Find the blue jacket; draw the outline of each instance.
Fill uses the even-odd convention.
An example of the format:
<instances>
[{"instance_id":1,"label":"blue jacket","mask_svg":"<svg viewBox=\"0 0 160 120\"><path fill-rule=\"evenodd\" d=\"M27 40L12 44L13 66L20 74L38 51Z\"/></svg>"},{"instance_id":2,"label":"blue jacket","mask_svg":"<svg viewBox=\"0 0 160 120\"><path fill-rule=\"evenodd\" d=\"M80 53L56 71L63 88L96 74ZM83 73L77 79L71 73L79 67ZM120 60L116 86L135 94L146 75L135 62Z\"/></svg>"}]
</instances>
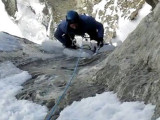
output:
<instances>
[{"instance_id":1,"label":"blue jacket","mask_svg":"<svg viewBox=\"0 0 160 120\"><path fill-rule=\"evenodd\" d=\"M56 39L57 39L62 43L63 43L65 46L67 41L65 37L62 36L65 35L74 36L77 35L84 36L85 33L88 33L90 36L91 38L93 34L94 37L96 32L97 35L95 36L97 36L95 40L99 41L96 39L101 38L103 39L104 30L103 25L95 20L92 16L80 15L79 14L80 19L79 23L79 27L78 30L74 30L69 28L68 26L69 26L67 21L65 20L64 20L59 24L57 29L54 35Z\"/></svg>"}]
</instances>

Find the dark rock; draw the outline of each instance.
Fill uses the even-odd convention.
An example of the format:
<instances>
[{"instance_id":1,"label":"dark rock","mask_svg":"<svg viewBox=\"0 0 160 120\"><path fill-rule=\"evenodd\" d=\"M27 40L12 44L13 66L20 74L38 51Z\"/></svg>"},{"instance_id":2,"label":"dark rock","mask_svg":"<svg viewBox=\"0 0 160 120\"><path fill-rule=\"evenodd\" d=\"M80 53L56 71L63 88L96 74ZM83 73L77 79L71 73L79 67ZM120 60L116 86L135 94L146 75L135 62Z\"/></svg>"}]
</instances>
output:
<instances>
[{"instance_id":1,"label":"dark rock","mask_svg":"<svg viewBox=\"0 0 160 120\"><path fill-rule=\"evenodd\" d=\"M151 8L154 9L155 8L159 1L157 0L144 0L153 7Z\"/></svg>"},{"instance_id":2,"label":"dark rock","mask_svg":"<svg viewBox=\"0 0 160 120\"><path fill-rule=\"evenodd\" d=\"M5 8L7 12L10 16L14 17L16 16L14 16L17 10L17 1L15 0L2 0L3 4L4 2Z\"/></svg>"}]
</instances>

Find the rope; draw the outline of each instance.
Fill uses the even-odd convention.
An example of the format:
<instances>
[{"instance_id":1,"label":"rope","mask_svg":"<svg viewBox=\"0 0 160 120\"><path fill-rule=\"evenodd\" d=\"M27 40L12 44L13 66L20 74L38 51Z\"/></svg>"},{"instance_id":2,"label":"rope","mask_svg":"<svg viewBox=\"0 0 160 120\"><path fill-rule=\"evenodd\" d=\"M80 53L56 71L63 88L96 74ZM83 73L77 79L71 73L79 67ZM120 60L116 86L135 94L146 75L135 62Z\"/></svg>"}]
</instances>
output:
<instances>
[{"instance_id":1,"label":"rope","mask_svg":"<svg viewBox=\"0 0 160 120\"><path fill-rule=\"evenodd\" d=\"M63 93L62 94L58 99L54 106L53 107L50 111L51 111L48 116L46 120L50 120L51 118L55 113L57 108L61 101L64 97L68 89L71 84L71 82L72 82L74 77L76 76L76 72L78 67L81 56L81 54L80 54L77 60L76 65L74 69L73 73L70 79L65 88ZM80 53L82 53L82 44L80 48ZM83 39L83 38L82 37L82 39Z\"/></svg>"}]
</instances>

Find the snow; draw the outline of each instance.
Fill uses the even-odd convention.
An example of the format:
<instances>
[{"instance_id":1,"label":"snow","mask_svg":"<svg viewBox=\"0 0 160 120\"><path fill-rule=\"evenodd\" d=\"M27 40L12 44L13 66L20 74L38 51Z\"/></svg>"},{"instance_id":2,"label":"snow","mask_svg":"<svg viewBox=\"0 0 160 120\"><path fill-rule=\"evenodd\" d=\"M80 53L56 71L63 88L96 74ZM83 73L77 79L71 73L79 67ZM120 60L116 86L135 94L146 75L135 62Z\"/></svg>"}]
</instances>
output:
<instances>
[{"instance_id":1,"label":"snow","mask_svg":"<svg viewBox=\"0 0 160 120\"><path fill-rule=\"evenodd\" d=\"M47 39L47 33L46 28L45 26L41 24L42 18L43 16L42 11L44 7L44 5L39 3L38 0L26 0L28 1L21 0L17 0L18 10L17 14L16 12L16 16L18 23L18 25L19 27L22 32L23 36L33 42L36 42L34 43L40 44ZM32 7L27 7L30 6Z\"/></svg>"},{"instance_id":2,"label":"snow","mask_svg":"<svg viewBox=\"0 0 160 120\"><path fill-rule=\"evenodd\" d=\"M151 6L146 3L145 3L143 7L143 9L139 10L138 16L137 16L136 20L132 21L128 19L123 19L125 18L121 17L121 13L119 13L119 17L120 17L118 22L118 26L119 26L116 32L117 32L117 37L113 39L112 38L112 43L116 46L120 45L127 37L137 26L144 17L151 12Z\"/></svg>"},{"instance_id":3,"label":"snow","mask_svg":"<svg viewBox=\"0 0 160 120\"><path fill-rule=\"evenodd\" d=\"M6 62L0 63L0 93L1 97L0 102L0 120L43 120L47 112L47 108L31 102L26 100L17 100L15 97L19 90L23 89L22 88L21 84L31 78L31 75L27 72L19 69L10 62L8 61Z\"/></svg>"},{"instance_id":4,"label":"snow","mask_svg":"<svg viewBox=\"0 0 160 120\"><path fill-rule=\"evenodd\" d=\"M71 105L67 107L60 113L60 117L56 120L151 120L152 114L153 116L155 106L154 106L150 104L146 105L142 102L125 102L121 103L117 97L117 95L111 92L104 92L106 93L98 94L94 97L91 97L83 99L79 102L75 102L71 104Z\"/></svg>"},{"instance_id":5,"label":"snow","mask_svg":"<svg viewBox=\"0 0 160 120\"><path fill-rule=\"evenodd\" d=\"M42 49L47 52L50 53L56 53L54 54L58 53L57 54L63 53L61 52L65 49L64 48L60 42L51 40L45 40L47 41L43 41L41 45L42 45Z\"/></svg>"},{"instance_id":6,"label":"snow","mask_svg":"<svg viewBox=\"0 0 160 120\"><path fill-rule=\"evenodd\" d=\"M107 0L102 0L101 2L95 5L94 6L93 13L96 13L96 12L101 10L102 11L106 10L105 9L105 5L107 2ZM96 20L98 18L99 18L97 13Z\"/></svg>"},{"instance_id":7,"label":"snow","mask_svg":"<svg viewBox=\"0 0 160 120\"><path fill-rule=\"evenodd\" d=\"M18 11L15 16L16 18L16 23L14 23L12 19L8 15L6 11L5 10L4 5L1 0L0 1L0 15L3 16L0 20L0 31L2 31L10 33L10 34L29 39L29 40L34 42L40 44L45 40L47 39L47 32L45 26L41 24L43 13L42 15L42 11L44 7L44 5L39 3L39 0L26 0L28 1L21 0L17 0L18 7ZM35 11L36 12L32 11L31 6ZM31 7L27 7L30 5Z\"/></svg>"},{"instance_id":8,"label":"snow","mask_svg":"<svg viewBox=\"0 0 160 120\"><path fill-rule=\"evenodd\" d=\"M15 35L21 37L22 37L22 34L19 28L16 24L14 24L10 17L8 15L6 11L5 10L4 5L1 0L0 1L0 17L1 15L0 20L0 31L8 32L9 33L13 35Z\"/></svg>"},{"instance_id":9,"label":"snow","mask_svg":"<svg viewBox=\"0 0 160 120\"><path fill-rule=\"evenodd\" d=\"M127 37L137 26L144 17L149 13L150 13L151 7L151 6L146 3L145 3L143 7L144 8L140 10L136 20L135 20L131 22L130 20L122 18L122 16L119 20L119 24L118 22L119 29L117 29L117 36L119 36L115 39L118 39L122 41L123 42Z\"/></svg>"}]
</instances>

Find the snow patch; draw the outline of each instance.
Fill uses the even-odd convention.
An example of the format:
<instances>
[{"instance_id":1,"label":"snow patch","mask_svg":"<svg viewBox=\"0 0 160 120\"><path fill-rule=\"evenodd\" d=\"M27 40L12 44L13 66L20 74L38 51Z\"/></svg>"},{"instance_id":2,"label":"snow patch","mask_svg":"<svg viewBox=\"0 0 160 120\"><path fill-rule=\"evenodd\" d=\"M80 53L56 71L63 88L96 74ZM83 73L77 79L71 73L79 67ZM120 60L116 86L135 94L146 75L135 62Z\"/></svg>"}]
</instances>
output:
<instances>
[{"instance_id":1,"label":"snow patch","mask_svg":"<svg viewBox=\"0 0 160 120\"><path fill-rule=\"evenodd\" d=\"M79 102L75 102L71 105L67 107L60 113L60 117L56 120L151 120L152 114L153 116L155 106L154 106L150 104L146 105L142 102L125 102L121 103L117 97L117 95L112 93L113 92L106 92L102 94L98 94L94 97L91 97L83 99Z\"/></svg>"},{"instance_id":2,"label":"snow patch","mask_svg":"<svg viewBox=\"0 0 160 120\"><path fill-rule=\"evenodd\" d=\"M42 42L42 49L47 52L50 53L57 53L61 54L64 49L64 47L62 45L59 41L51 40L46 40Z\"/></svg>"},{"instance_id":3,"label":"snow patch","mask_svg":"<svg viewBox=\"0 0 160 120\"><path fill-rule=\"evenodd\" d=\"M28 72L20 70L15 65L8 61L0 64L0 93L1 97L0 102L0 120L43 120L45 116L47 113L47 108L43 106L30 102L32 101L22 100L17 100L15 97L15 96L22 87L21 84L31 78L31 76Z\"/></svg>"},{"instance_id":4,"label":"snow patch","mask_svg":"<svg viewBox=\"0 0 160 120\"><path fill-rule=\"evenodd\" d=\"M35 42L36 43L40 44L47 38L47 34L46 27L41 23L42 21L43 15L42 11L44 7L44 5L39 3L39 1L37 0L30 0L26 1L22 0L17 0L18 12L16 14L16 20L18 21L18 25L20 29L22 32L23 36L31 41Z\"/></svg>"},{"instance_id":5,"label":"snow patch","mask_svg":"<svg viewBox=\"0 0 160 120\"><path fill-rule=\"evenodd\" d=\"M22 37L22 34L20 30L16 24L11 20L11 17L9 17L5 9L4 5L1 0L0 1L0 13L1 17L0 20L0 31L8 32L9 33L13 35L15 35L21 37Z\"/></svg>"}]
</instances>

